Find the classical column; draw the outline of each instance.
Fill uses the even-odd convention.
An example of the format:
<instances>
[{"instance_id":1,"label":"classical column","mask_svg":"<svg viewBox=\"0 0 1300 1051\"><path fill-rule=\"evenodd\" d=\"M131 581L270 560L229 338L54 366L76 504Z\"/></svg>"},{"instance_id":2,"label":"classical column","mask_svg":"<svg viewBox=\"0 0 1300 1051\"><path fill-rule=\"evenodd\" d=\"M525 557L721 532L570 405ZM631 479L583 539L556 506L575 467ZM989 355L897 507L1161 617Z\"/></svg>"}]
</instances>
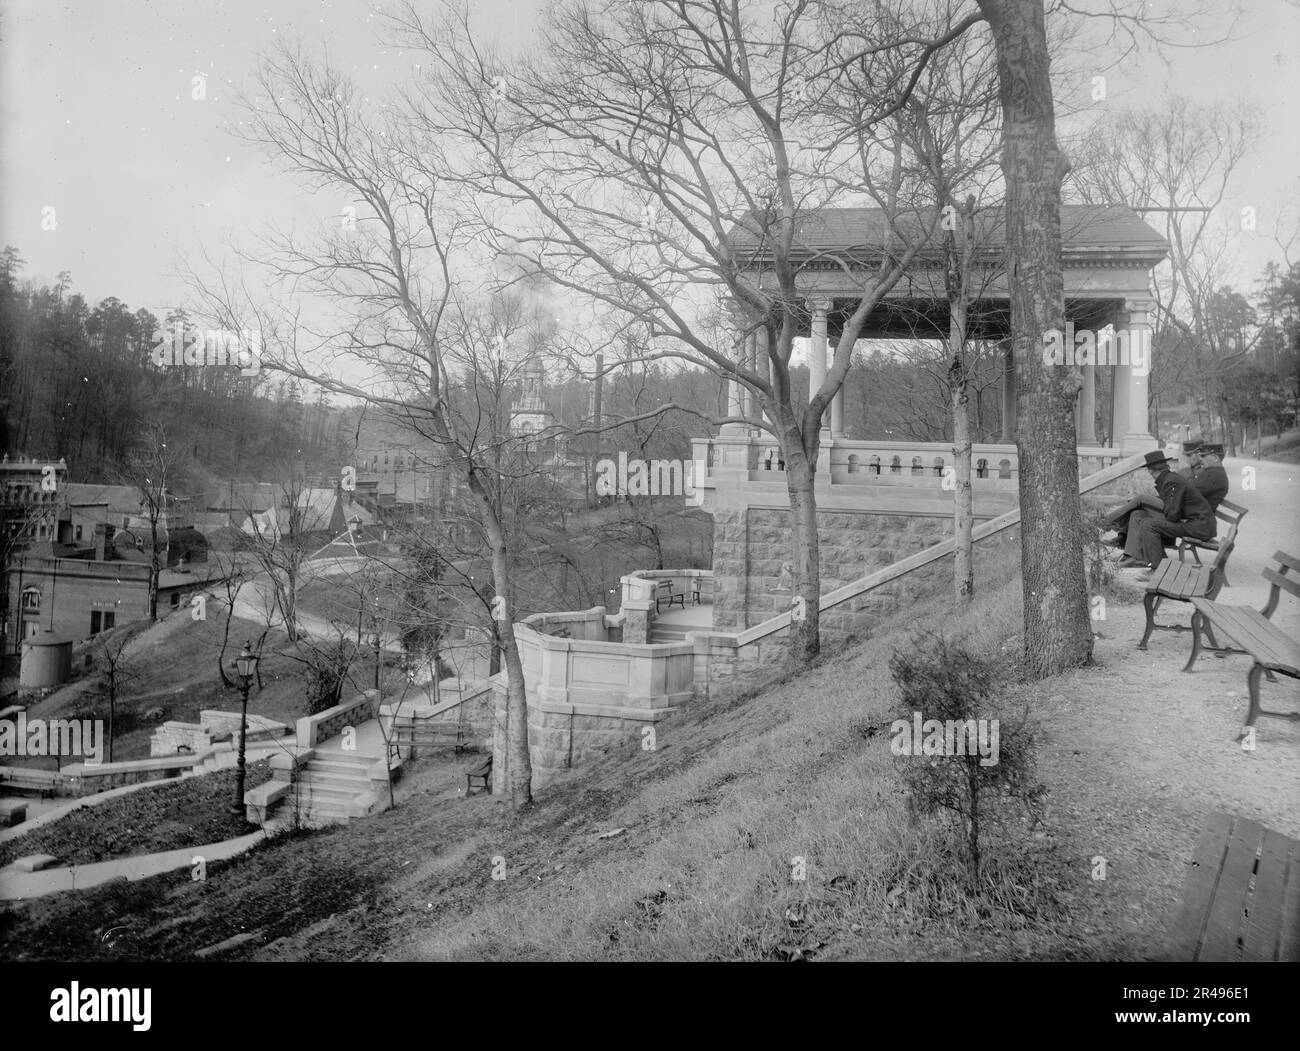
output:
<instances>
[{"instance_id":1,"label":"classical column","mask_svg":"<svg viewBox=\"0 0 1300 1051\"><path fill-rule=\"evenodd\" d=\"M1148 378L1152 362L1152 333L1148 318L1149 300L1126 300L1117 321L1114 350L1118 361L1129 361L1126 377L1123 372L1123 367L1117 368L1116 385L1118 389L1122 378L1127 389L1127 414L1120 416L1118 400L1116 406L1116 431L1123 427L1122 451L1127 456L1157 448L1158 443L1149 430Z\"/></svg>"},{"instance_id":2,"label":"classical column","mask_svg":"<svg viewBox=\"0 0 1300 1051\"><path fill-rule=\"evenodd\" d=\"M756 355L757 337L756 333L752 332L745 337L743 365L752 372L757 372L757 360ZM752 418L755 410L755 401L754 392L746 385L743 389L743 401L745 415Z\"/></svg>"},{"instance_id":3,"label":"classical column","mask_svg":"<svg viewBox=\"0 0 1300 1051\"><path fill-rule=\"evenodd\" d=\"M1015 443L1017 407L1017 401L1015 385L1015 369L1012 342L1008 339L1003 341L1004 349L1002 380L1002 430L1001 439L1003 443Z\"/></svg>"},{"instance_id":4,"label":"classical column","mask_svg":"<svg viewBox=\"0 0 1300 1051\"><path fill-rule=\"evenodd\" d=\"M1077 435L1078 443L1082 445L1092 445L1096 443L1095 420L1096 415L1095 392L1096 377L1095 364L1091 363L1082 367L1082 386L1078 402L1078 424Z\"/></svg>"},{"instance_id":5,"label":"classical column","mask_svg":"<svg viewBox=\"0 0 1300 1051\"><path fill-rule=\"evenodd\" d=\"M809 394L810 402L824 383L827 370L827 317L831 304L830 300L825 298L817 298L808 300L808 306L812 314L811 326L810 367L810 387ZM825 418L823 414L822 427L825 428Z\"/></svg>"},{"instance_id":6,"label":"classical column","mask_svg":"<svg viewBox=\"0 0 1300 1051\"><path fill-rule=\"evenodd\" d=\"M744 387L736 378L727 378L727 416L736 417L744 414L745 406ZM730 357L741 366L745 365L747 337L742 335L737 337L736 345ZM720 435L746 434L746 426L740 422L728 422L720 428Z\"/></svg>"},{"instance_id":7,"label":"classical column","mask_svg":"<svg viewBox=\"0 0 1300 1051\"><path fill-rule=\"evenodd\" d=\"M846 373L846 378L833 397L831 405L831 432L832 438L847 438L844 422L845 388L847 377Z\"/></svg>"},{"instance_id":8,"label":"classical column","mask_svg":"<svg viewBox=\"0 0 1300 1051\"><path fill-rule=\"evenodd\" d=\"M755 369L760 379L770 383L771 374L768 344L768 329L764 326L758 329L755 334ZM761 404L756 400L755 415L759 414L761 410Z\"/></svg>"}]
</instances>

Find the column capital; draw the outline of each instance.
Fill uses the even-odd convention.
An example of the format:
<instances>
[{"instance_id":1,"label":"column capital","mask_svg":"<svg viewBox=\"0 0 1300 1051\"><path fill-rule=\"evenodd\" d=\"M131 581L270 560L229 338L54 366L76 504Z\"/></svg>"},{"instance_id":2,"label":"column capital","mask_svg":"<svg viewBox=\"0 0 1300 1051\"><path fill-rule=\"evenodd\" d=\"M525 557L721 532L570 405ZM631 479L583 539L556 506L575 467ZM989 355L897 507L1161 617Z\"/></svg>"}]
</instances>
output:
<instances>
[{"instance_id":1,"label":"column capital","mask_svg":"<svg viewBox=\"0 0 1300 1051\"><path fill-rule=\"evenodd\" d=\"M1130 324L1149 324L1149 315L1155 311L1155 300L1150 297L1126 297L1122 303L1122 311L1130 316Z\"/></svg>"},{"instance_id":2,"label":"column capital","mask_svg":"<svg viewBox=\"0 0 1300 1051\"><path fill-rule=\"evenodd\" d=\"M828 313L833 305L833 301L829 296L823 295L814 295L805 297L805 303L810 312L817 314L824 314Z\"/></svg>"}]
</instances>

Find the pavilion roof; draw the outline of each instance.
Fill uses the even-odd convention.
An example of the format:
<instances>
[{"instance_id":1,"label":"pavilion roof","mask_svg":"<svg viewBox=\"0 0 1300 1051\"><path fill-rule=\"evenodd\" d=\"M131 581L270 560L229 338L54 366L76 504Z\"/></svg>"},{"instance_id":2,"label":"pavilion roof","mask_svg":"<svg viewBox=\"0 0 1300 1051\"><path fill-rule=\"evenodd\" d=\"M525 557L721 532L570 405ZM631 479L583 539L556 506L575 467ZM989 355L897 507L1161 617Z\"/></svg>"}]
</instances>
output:
<instances>
[{"instance_id":1,"label":"pavilion roof","mask_svg":"<svg viewBox=\"0 0 1300 1051\"><path fill-rule=\"evenodd\" d=\"M1151 259L1153 265L1169 253L1170 243L1128 206L1065 204L1061 208L1063 254ZM837 252L866 256L877 255L886 241L888 228L882 208L834 208L808 213L796 219L795 254ZM982 252L1000 254L1006 247L1005 211L1000 207L975 212L976 243ZM735 226L728 237L733 248L757 251L760 259L768 253L762 251L763 223L752 215ZM933 216L913 214L902 216L897 224L902 235L909 239L918 236ZM936 236L932 241L934 251L941 250L941 238Z\"/></svg>"}]
</instances>

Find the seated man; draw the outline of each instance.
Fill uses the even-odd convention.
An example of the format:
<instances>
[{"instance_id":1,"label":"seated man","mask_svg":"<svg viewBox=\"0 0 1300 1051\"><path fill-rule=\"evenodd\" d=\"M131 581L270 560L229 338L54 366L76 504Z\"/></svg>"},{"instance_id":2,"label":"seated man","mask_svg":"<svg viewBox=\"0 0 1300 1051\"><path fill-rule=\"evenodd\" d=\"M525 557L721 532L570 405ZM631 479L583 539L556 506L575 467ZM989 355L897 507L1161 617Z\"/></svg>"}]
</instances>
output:
<instances>
[{"instance_id":1,"label":"seated man","mask_svg":"<svg viewBox=\"0 0 1300 1051\"><path fill-rule=\"evenodd\" d=\"M1189 439L1183 444L1182 449L1188 460L1188 466L1176 472L1190 480L1195 480L1202 467L1202 451L1205 443L1200 439Z\"/></svg>"},{"instance_id":2,"label":"seated man","mask_svg":"<svg viewBox=\"0 0 1300 1051\"><path fill-rule=\"evenodd\" d=\"M1139 574L1138 580L1148 579L1151 571L1163 560L1166 542L1185 535L1200 540L1213 539L1217 531L1217 523L1208 501L1188 479L1169 470L1169 460L1161 450L1145 453L1146 465L1151 474L1162 503L1161 511L1155 512L1144 507L1131 512L1125 559L1119 568L1142 568L1145 572Z\"/></svg>"},{"instance_id":3,"label":"seated man","mask_svg":"<svg viewBox=\"0 0 1300 1051\"><path fill-rule=\"evenodd\" d=\"M1130 514L1141 508L1158 513L1164 509L1162 501L1151 495L1143 495L1126 503L1108 514L1104 524L1108 530L1113 530L1113 535L1103 536L1103 541L1122 551L1126 550L1130 524ZM1199 439L1190 439L1182 445L1182 451L1188 456L1189 466L1177 472L1183 477L1194 482L1201 467L1200 450L1204 443Z\"/></svg>"},{"instance_id":4,"label":"seated man","mask_svg":"<svg viewBox=\"0 0 1300 1051\"><path fill-rule=\"evenodd\" d=\"M1222 465L1223 445L1218 443L1207 443L1202 445L1199 451L1201 465L1198 471L1191 477L1191 481L1208 502L1213 510L1217 511L1219 505L1229 492L1229 479Z\"/></svg>"}]
</instances>

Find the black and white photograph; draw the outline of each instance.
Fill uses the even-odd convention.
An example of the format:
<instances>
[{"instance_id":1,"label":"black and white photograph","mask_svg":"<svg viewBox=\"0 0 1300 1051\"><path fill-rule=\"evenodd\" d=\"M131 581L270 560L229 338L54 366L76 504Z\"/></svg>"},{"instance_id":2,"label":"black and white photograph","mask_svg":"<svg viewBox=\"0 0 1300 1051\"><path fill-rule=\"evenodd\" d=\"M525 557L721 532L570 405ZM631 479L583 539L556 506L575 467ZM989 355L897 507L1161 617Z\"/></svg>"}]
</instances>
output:
<instances>
[{"instance_id":1,"label":"black and white photograph","mask_svg":"<svg viewBox=\"0 0 1300 1051\"><path fill-rule=\"evenodd\" d=\"M1286 1006L1262 986L1283 972L1223 965L1300 960L1300 4L1289 0L312 0L0 0L0 972L40 994L22 1009L53 1032L192 1033L200 993L179 963L207 963L212 1004L266 994L276 1014L349 991L419 1003L446 963L832 963L964 965L1103 964L1023 977L1057 1028L1258 1027ZM254 971L250 963L421 966Z\"/></svg>"}]
</instances>

